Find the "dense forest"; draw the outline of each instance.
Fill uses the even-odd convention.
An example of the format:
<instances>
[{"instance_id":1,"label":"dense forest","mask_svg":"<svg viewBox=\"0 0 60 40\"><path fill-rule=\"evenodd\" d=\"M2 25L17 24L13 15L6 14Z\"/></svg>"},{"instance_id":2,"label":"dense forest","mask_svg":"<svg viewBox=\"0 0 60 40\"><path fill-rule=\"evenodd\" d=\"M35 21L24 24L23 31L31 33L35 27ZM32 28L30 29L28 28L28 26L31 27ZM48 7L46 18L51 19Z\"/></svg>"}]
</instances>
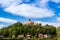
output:
<instances>
[{"instance_id":1,"label":"dense forest","mask_svg":"<svg viewBox=\"0 0 60 40\"><path fill-rule=\"evenodd\" d=\"M4 35L6 37L13 38L17 38L19 36L17 35L22 35L26 36L27 34L30 35L35 36L40 33L44 34L48 34L52 36L57 36L57 32L59 32L60 28L59 30L55 27L51 25L46 24L45 26L42 26L42 24L34 25L30 24L26 25L21 24L23 23L18 22L16 23L11 25L7 27L0 29L0 35ZM59 33L58 35L60 35ZM57 30L59 31L56 31Z\"/></svg>"}]
</instances>

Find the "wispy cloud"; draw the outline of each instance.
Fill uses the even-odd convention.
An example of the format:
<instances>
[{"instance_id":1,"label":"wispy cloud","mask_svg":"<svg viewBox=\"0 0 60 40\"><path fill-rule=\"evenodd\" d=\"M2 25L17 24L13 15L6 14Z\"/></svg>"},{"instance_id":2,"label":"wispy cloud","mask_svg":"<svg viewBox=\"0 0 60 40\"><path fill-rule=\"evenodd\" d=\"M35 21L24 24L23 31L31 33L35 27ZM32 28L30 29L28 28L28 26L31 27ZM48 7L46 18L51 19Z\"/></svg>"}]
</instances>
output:
<instances>
[{"instance_id":1,"label":"wispy cloud","mask_svg":"<svg viewBox=\"0 0 60 40\"><path fill-rule=\"evenodd\" d=\"M60 3L60 0L51 0L56 3Z\"/></svg>"},{"instance_id":2,"label":"wispy cloud","mask_svg":"<svg viewBox=\"0 0 60 40\"><path fill-rule=\"evenodd\" d=\"M18 22L15 20L6 18L0 17L0 22L3 22L12 24Z\"/></svg>"},{"instance_id":3,"label":"wispy cloud","mask_svg":"<svg viewBox=\"0 0 60 40\"><path fill-rule=\"evenodd\" d=\"M1 2L0 3L4 6L9 6L5 8L4 7L4 11L9 12L14 15L20 15L21 16L34 18L36 17L36 18L49 17L54 16L54 11L51 11L53 10L46 8L48 7L45 7L48 1L49 0L36 0L38 1L34 0L36 1L35 4L42 6L39 8L34 6L28 5L30 4L19 4L19 1L21 3L23 1L21 0L12 0L8 1L8 0L6 2L1 0ZM24 0L27 2L31 0L29 0L27 1L28 0ZM34 4L34 3L33 2L33 4Z\"/></svg>"},{"instance_id":4,"label":"wispy cloud","mask_svg":"<svg viewBox=\"0 0 60 40\"><path fill-rule=\"evenodd\" d=\"M37 22L42 24L43 26L47 24L50 25L54 25L52 26L59 27L60 26L60 22L48 22L36 21Z\"/></svg>"},{"instance_id":5,"label":"wispy cloud","mask_svg":"<svg viewBox=\"0 0 60 40\"><path fill-rule=\"evenodd\" d=\"M49 1L50 0L39 0L37 4L38 5L39 3L40 7L47 7L47 5Z\"/></svg>"},{"instance_id":6,"label":"wispy cloud","mask_svg":"<svg viewBox=\"0 0 60 40\"><path fill-rule=\"evenodd\" d=\"M60 3L60 0L36 0L32 3L31 4L23 3L23 1L28 2L32 0L0 0L0 3L1 5L4 9L3 10L10 13L14 15L17 15L26 17L35 18L39 18L50 17L55 16L54 11L54 10L48 8L48 2L51 1L55 2L56 3ZM18 21L14 20L5 18L0 18L1 20L0 21L9 23L13 22L14 23ZM46 24L55 25L57 25L55 26L60 25L60 22L44 22L38 21L41 22L42 24ZM56 21L59 21L60 19L60 18L57 18ZM21 3L23 4L20 4ZM39 7L36 7L37 6ZM60 8L60 7L59 6L59 8Z\"/></svg>"},{"instance_id":7,"label":"wispy cloud","mask_svg":"<svg viewBox=\"0 0 60 40\"><path fill-rule=\"evenodd\" d=\"M4 25L0 24L0 29L4 27Z\"/></svg>"},{"instance_id":8,"label":"wispy cloud","mask_svg":"<svg viewBox=\"0 0 60 40\"><path fill-rule=\"evenodd\" d=\"M54 15L54 11L50 10L46 8L40 8L28 5L29 4L23 4L16 6L12 6L12 5L7 8L3 9L6 10L4 11L11 12L11 14L24 16L25 17L29 17L36 18L34 17L38 18L45 17L50 17Z\"/></svg>"},{"instance_id":9,"label":"wispy cloud","mask_svg":"<svg viewBox=\"0 0 60 40\"><path fill-rule=\"evenodd\" d=\"M60 22L60 17L57 17L57 21Z\"/></svg>"},{"instance_id":10,"label":"wispy cloud","mask_svg":"<svg viewBox=\"0 0 60 40\"><path fill-rule=\"evenodd\" d=\"M23 0L0 0L0 3L2 7L8 7L13 4L14 5L20 4L22 1Z\"/></svg>"},{"instance_id":11,"label":"wispy cloud","mask_svg":"<svg viewBox=\"0 0 60 40\"><path fill-rule=\"evenodd\" d=\"M35 20L37 21L36 22L43 24L41 25L46 25L47 24L52 25L58 27L60 26L60 17L56 17L56 21L54 22L44 22Z\"/></svg>"}]
</instances>

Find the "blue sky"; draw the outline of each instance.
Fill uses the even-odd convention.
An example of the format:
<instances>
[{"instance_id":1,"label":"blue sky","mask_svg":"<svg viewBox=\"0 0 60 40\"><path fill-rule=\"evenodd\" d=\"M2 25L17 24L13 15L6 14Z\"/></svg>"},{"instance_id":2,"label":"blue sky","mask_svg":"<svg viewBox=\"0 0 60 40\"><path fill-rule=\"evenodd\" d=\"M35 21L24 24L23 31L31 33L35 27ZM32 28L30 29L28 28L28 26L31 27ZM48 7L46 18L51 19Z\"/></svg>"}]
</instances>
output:
<instances>
[{"instance_id":1,"label":"blue sky","mask_svg":"<svg viewBox=\"0 0 60 40\"><path fill-rule=\"evenodd\" d=\"M0 0L0 28L2 28L17 22L24 22L28 20L29 17L32 21L36 22L41 23L43 24L41 25L43 25L47 24L55 26L60 26L60 0Z\"/></svg>"}]
</instances>

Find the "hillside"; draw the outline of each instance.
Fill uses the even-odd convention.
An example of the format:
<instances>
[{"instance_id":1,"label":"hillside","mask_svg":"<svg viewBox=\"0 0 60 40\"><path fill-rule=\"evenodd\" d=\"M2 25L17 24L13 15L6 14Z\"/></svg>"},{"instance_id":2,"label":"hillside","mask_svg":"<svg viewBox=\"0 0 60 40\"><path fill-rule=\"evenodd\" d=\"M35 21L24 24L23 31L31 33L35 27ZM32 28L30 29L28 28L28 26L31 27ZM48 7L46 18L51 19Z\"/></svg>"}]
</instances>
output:
<instances>
[{"instance_id":1,"label":"hillside","mask_svg":"<svg viewBox=\"0 0 60 40\"><path fill-rule=\"evenodd\" d=\"M4 35L5 37L14 38L18 37L18 35L25 35L23 36L30 35L35 36L40 33L44 34L48 34L52 36L56 35L54 36L56 36L57 32L56 34L56 27L52 26L47 24L48 25L42 26L41 24L35 25L30 24L26 25L21 24L23 23L18 22L16 23L11 25L7 27L0 29L0 35Z\"/></svg>"}]
</instances>

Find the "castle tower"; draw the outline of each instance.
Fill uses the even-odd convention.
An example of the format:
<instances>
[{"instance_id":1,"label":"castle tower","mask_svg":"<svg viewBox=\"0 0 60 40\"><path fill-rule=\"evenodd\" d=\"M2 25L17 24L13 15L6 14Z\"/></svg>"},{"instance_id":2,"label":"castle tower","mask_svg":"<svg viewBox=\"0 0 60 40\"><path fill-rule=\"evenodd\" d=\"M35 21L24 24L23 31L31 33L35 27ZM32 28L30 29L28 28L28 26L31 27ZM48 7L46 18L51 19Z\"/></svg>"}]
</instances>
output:
<instances>
[{"instance_id":1,"label":"castle tower","mask_svg":"<svg viewBox=\"0 0 60 40\"><path fill-rule=\"evenodd\" d=\"M30 17L28 20L29 21L31 21Z\"/></svg>"}]
</instances>

